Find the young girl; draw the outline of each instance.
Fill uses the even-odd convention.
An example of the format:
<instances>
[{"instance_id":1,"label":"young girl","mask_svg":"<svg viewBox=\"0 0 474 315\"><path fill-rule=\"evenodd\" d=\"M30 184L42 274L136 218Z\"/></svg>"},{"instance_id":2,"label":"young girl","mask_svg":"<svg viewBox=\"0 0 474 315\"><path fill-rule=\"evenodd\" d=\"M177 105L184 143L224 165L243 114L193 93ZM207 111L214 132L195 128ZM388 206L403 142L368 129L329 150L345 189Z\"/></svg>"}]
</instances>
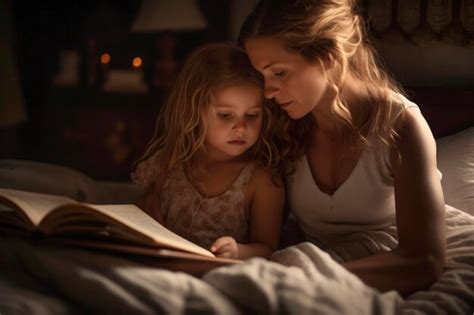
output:
<instances>
[{"instance_id":1,"label":"young girl","mask_svg":"<svg viewBox=\"0 0 474 315\"><path fill-rule=\"evenodd\" d=\"M264 106L263 81L260 74L252 68L243 50L229 44L210 44L201 47L191 54L183 68L158 119L154 137L146 153L137 166L132 178L146 187L146 192L139 205L154 218L178 234L203 247L208 248L218 256L243 259L254 256L269 257L278 245L284 196L284 189L277 170L278 151L273 142L271 104Z\"/></svg>"},{"instance_id":2,"label":"young girl","mask_svg":"<svg viewBox=\"0 0 474 315\"><path fill-rule=\"evenodd\" d=\"M274 99L289 118L283 129L289 141L280 144L284 160L293 163L294 174L287 180L289 205L307 239L321 246L327 246L336 240L343 241L345 235L352 232L383 229L396 223L399 243L393 250L345 263L345 267L357 275L368 284L381 290L395 290L407 294L430 285L439 277L444 268L445 254L445 233L444 200L436 164L435 142L428 126L416 105L405 98L399 88L378 66L366 37L364 26L354 7L355 0L298 0L294 1L276 0L260 0L258 6L249 16L241 29L240 42L245 47L252 64L265 78L265 98Z\"/></svg>"}]
</instances>

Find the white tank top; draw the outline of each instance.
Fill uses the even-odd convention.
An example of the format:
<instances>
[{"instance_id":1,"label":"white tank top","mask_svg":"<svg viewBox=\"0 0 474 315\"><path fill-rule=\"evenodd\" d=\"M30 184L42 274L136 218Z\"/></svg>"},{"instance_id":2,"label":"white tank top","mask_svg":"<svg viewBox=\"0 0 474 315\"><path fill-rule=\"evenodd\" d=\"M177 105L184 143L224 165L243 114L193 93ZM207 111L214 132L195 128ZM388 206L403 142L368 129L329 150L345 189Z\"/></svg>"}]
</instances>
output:
<instances>
[{"instance_id":1,"label":"white tank top","mask_svg":"<svg viewBox=\"0 0 474 315\"><path fill-rule=\"evenodd\" d=\"M393 181L388 150L381 145L374 144L362 152L361 156L352 172L343 184L331 195L322 192L313 179L306 156L304 156L295 163L296 172L287 179L288 195L289 206L308 240L322 244L326 243L325 241L344 234L359 231L375 230L382 229L395 223L395 206ZM400 99L407 107L416 107L418 106L400 95Z\"/></svg>"}]
</instances>

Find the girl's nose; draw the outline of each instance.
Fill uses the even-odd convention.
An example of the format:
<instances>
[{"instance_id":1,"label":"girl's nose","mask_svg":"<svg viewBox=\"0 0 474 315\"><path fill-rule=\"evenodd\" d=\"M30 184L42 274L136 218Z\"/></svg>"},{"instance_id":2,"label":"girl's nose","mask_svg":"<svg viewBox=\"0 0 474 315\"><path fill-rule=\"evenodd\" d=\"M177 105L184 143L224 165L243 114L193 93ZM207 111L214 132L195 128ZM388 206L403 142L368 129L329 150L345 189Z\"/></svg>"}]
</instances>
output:
<instances>
[{"instance_id":1,"label":"girl's nose","mask_svg":"<svg viewBox=\"0 0 474 315\"><path fill-rule=\"evenodd\" d=\"M265 85L264 94L265 98L270 99L274 98L277 93L278 95L279 89L273 85Z\"/></svg>"},{"instance_id":2,"label":"girl's nose","mask_svg":"<svg viewBox=\"0 0 474 315\"><path fill-rule=\"evenodd\" d=\"M236 132L241 132L246 130L247 128L246 122L242 119L242 120L237 121L233 127L233 131Z\"/></svg>"}]
</instances>

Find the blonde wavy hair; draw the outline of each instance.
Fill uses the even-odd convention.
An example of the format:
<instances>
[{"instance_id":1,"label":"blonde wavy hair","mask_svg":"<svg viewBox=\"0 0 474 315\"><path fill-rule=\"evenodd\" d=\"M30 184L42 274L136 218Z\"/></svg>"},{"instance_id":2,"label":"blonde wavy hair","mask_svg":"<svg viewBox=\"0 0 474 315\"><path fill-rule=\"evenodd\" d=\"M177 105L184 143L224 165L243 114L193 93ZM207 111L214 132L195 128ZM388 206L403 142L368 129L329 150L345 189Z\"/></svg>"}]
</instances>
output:
<instances>
[{"instance_id":1,"label":"blonde wavy hair","mask_svg":"<svg viewBox=\"0 0 474 315\"><path fill-rule=\"evenodd\" d=\"M356 1L346 0L261 0L252 13L248 16L241 29L238 41L242 47L247 39L259 37L272 37L282 40L290 51L299 52L309 63L319 63L323 69L327 69L326 61L331 60L333 76L326 75L329 84L337 92L335 100L331 106L331 111L344 127L356 150L361 150L370 144L368 135L376 135L385 147L390 148L394 147L398 136L397 130L403 116L404 108L400 101L394 100L394 93L404 94L401 88L383 69L369 41L363 20L357 12ZM282 159L292 161L303 155L308 145L308 133L315 123L310 114L299 120L291 120L288 116L280 127L282 134ZM351 112L340 92L347 74L359 79L368 91L369 99L364 102L365 108L360 114Z\"/></svg>"},{"instance_id":2,"label":"blonde wavy hair","mask_svg":"<svg viewBox=\"0 0 474 315\"><path fill-rule=\"evenodd\" d=\"M200 46L188 57L175 82L165 103L158 116L154 134L144 155L137 161L135 170L132 174L132 179L145 185L153 184L158 176L165 176L169 170L179 164L194 173L199 173L199 159L195 157L205 153L205 141L207 130L208 113L214 101L214 94L217 89L234 84L251 83L263 89L263 78L251 65L244 50L233 44L227 43L213 43ZM262 128L259 139L246 153L249 159L254 159L261 165L277 172L279 157L275 139L272 118L277 109L275 105L264 100Z\"/></svg>"}]
</instances>

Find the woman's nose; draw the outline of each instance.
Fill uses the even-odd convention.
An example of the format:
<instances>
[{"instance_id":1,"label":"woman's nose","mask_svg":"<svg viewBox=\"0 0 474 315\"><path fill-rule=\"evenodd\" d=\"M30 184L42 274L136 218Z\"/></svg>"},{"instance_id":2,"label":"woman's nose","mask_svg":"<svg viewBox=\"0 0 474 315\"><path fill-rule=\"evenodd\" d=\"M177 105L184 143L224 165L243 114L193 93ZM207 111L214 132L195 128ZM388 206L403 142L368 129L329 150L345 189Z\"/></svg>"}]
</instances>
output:
<instances>
[{"instance_id":1,"label":"woman's nose","mask_svg":"<svg viewBox=\"0 0 474 315\"><path fill-rule=\"evenodd\" d=\"M265 85L264 94L265 98L270 99L274 98L277 93L278 95L279 89L273 85L269 84L270 85Z\"/></svg>"}]
</instances>

